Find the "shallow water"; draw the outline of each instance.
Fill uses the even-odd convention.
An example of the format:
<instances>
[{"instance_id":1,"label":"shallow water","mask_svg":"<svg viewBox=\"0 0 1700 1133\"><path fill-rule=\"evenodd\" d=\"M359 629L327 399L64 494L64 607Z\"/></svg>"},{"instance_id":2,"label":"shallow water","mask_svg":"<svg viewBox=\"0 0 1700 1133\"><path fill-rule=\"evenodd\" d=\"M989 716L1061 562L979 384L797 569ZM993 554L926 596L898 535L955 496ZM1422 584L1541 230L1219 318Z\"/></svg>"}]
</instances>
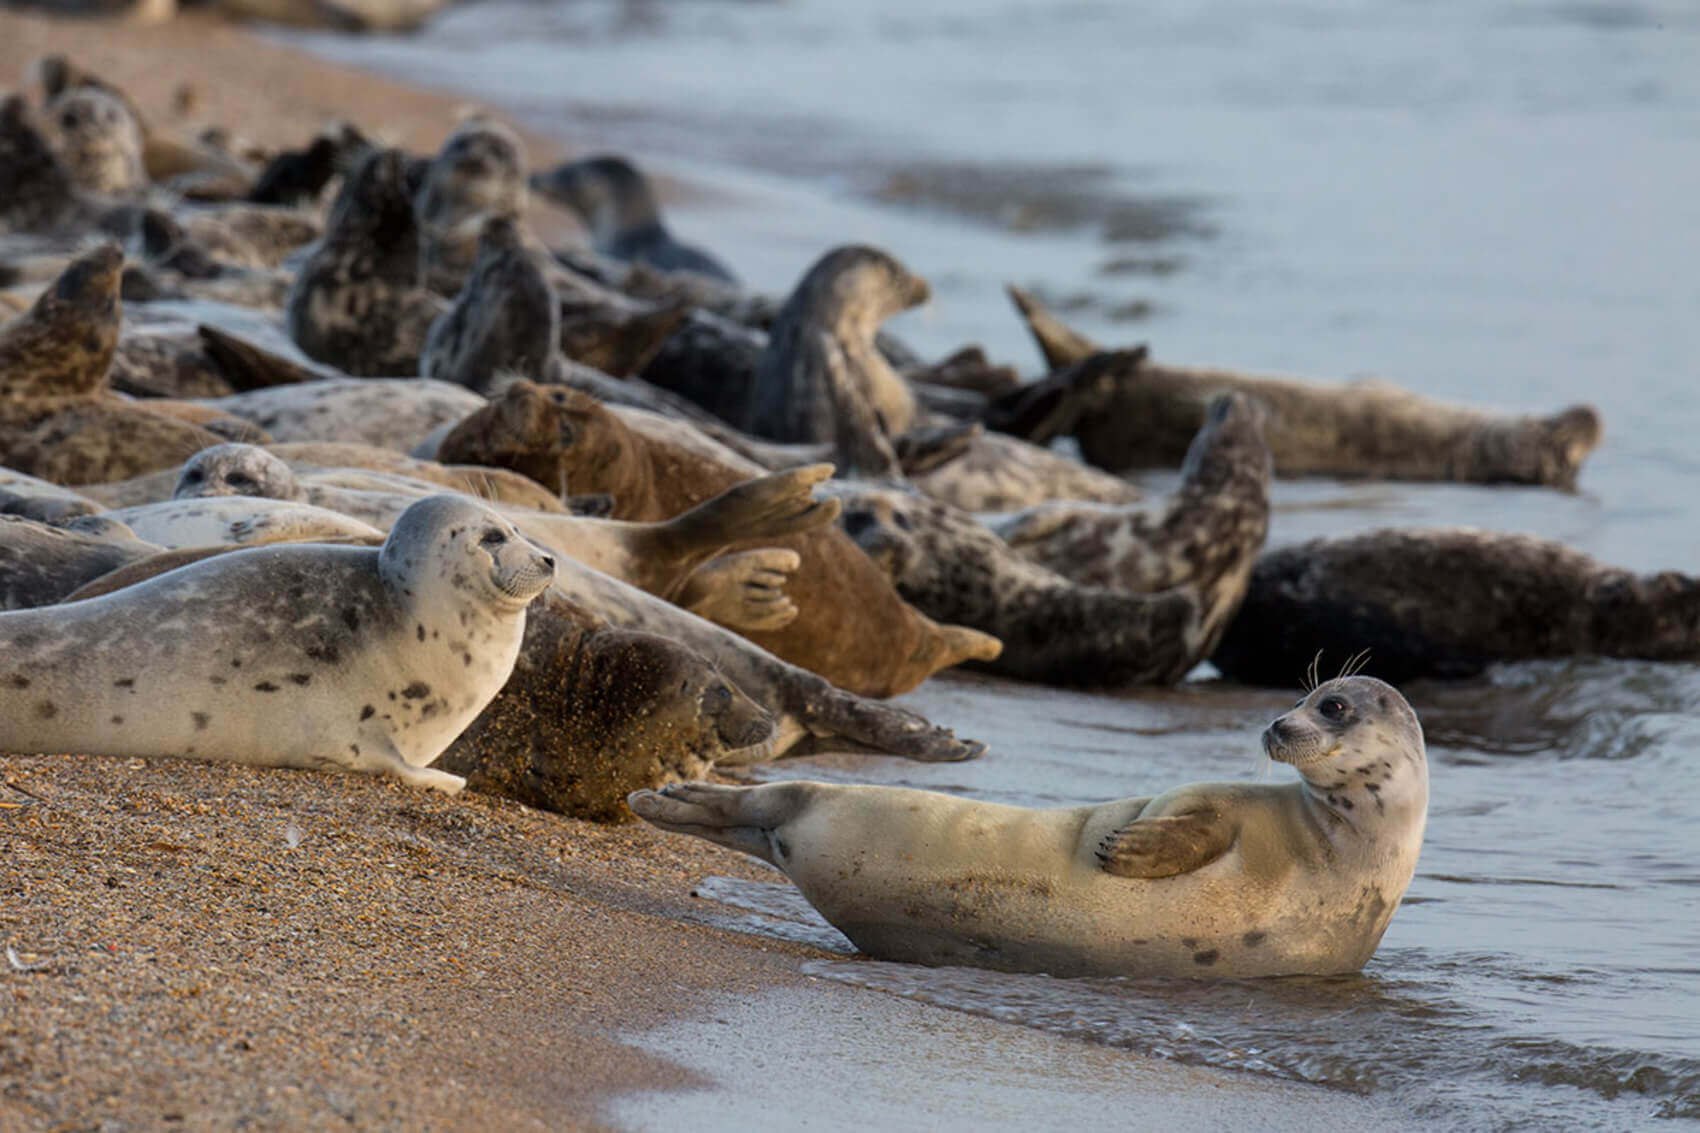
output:
<instances>
[{"instance_id":1,"label":"shallow water","mask_svg":"<svg viewBox=\"0 0 1700 1133\"><path fill-rule=\"evenodd\" d=\"M1290 3L947 0L530 4L496 0L462 7L416 38L311 41L316 50L481 94L576 145L619 148L701 187L672 210L679 234L713 247L757 287L783 291L823 249L853 239L885 245L934 282L934 302L900 321L906 337L933 352L975 340L1030 369L1036 357L999 291L1006 280L1036 286L1103 341L1151 340L1159 358L1339 378L1376 373L1438 396L1534 412L1589 400L1603 409L1608 439L1584 471L1581 493L1315 482L1279 485L1273 542L1378 526L1455 523L1540 532L1635 569L1700 568L1700 34L1700 14L1687 5L1613 0L1428 6L1390 0ZM1632 1127L1700 1112L1700 667L1587 662L1517 666L1465 685L1409 690L1431 736L1433 799L1427 846L1410 896L1362 979L1196 986L1040 979L822 960L820 974L1096 1042L1393 1097L1453 1127ZM937 719L994 743L979 763L931 768L860 758L802 760L773 774L904 783L1037 806L1150 792L1189 779L1258 775L1255 732L1293 697L1197 681L1173 692L1091 697L986 681L941 680L908 699ZM777 889L743 919L751 931L831 939ZM711 895L744 906L757 894L746 883L717 883Z\"/></svg>"}]
</instances>

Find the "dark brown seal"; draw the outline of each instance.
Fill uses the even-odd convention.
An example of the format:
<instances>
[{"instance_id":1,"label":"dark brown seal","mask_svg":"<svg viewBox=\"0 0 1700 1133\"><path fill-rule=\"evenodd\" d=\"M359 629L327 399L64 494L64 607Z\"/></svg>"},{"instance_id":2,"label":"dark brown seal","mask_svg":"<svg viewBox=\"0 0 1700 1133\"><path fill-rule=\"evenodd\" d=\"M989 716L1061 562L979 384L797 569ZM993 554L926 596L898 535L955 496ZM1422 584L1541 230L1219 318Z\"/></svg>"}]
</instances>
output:
<instances>
[{"instance_id":1,"label":"dark brown seal","mask_svg":"<svg viewBox=\"0 0 1700 1133\"><path fill-rule=\"evenodd\" d=\"M415 376L430 325L447 303L423 288L420 273L420 236L410 198L406 156L395 149L370 152L346 181L331 210L325 233L299 272L288 299L287 324L292 338L308 356L357 376Z\"/></svg>"},{"instance_id":2,"label":"dark brown seal","mask_svg":"<svg viewBox=\"0 0 1700 1133\"><path fill-rule=\"evenodd\" d=\"M1269 552L1257 561L1244 603L1211 661L1227 675L1253 684L1291 685L1319 655L1341 661L1366 649L1376 670L1397 680L1470 677L1496 662L1589 655L1667 661L1700 661L1700 579L1673 572L1638 575L1537 537L1466 529L1381 530L1345 538L1319 539Z\"/></svg>"},{"instance_id":3,"label":"dark brown seal","mask_svg":"<svg viewBox=\"0 0 1700 1133\"><path fill-rule=\"evenodd\" d=\"M643 433L589 397L572 390L517 383L450 433L439 450L440 459L457 463L481 463L518 470L545 485L567 484L574 493L605 492L614 498L615 518L654 521L674 517L729 487L760 475L763 470L693 431L687 424L646 417ZM960 626L939 625L903 602L881 571L840 532L831 529L770 541L798 552L803 562L787 590L800 615L783 629L745 634L753 641L779 656L862 695L887 696L910 690L935 671L972 659L989 660L998 654L996 640Z\"/></svg>"}]
</instances>

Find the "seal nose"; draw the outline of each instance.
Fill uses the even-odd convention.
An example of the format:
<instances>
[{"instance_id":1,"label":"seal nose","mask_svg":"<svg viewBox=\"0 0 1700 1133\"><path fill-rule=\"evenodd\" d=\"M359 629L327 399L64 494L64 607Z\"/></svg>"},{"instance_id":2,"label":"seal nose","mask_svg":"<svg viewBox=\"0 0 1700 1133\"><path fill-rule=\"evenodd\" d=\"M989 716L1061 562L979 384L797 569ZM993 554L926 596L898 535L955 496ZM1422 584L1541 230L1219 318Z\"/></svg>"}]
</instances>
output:
<instances>
[{"instance_id":1,"label":"seal nose","mask_svg":"<svg viewBox=\"0 0 1700 1133\"><path fill-rule=\"evenodd\" d=\"M540 555L540 560L545 568L552 572L556 566L556 560L552 555L546 554Z\"/></svg>"}]
</instances>

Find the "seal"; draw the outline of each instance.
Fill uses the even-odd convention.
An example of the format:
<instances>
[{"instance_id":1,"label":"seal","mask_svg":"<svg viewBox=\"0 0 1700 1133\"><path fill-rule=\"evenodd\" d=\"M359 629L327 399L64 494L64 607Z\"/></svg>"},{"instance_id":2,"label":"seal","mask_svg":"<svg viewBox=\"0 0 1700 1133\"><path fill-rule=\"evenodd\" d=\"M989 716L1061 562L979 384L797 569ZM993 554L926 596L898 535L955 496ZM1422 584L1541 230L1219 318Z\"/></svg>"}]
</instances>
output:
<instances>
[{"instance_id":1,"label":"seal","mask_svg":"<svg viewBox=\"0 0 1700 1133\"><path fill-rule=\"evenodd\" d=\"M890 436L908 431L917 419L918 408L914 392L881 353L874 337L882 321L927 300L929 286L888 254L870 247L853 245L829 251L808 270L776 317L757 369L747 413L742 424L750 434L784 442L835 441L835 415L830 370L832 346L841 351L855 387L877 415L883 432Z\"/></svg>"},{"instance_id":2,"label":"seal","mask_svg":"<svg viewBox=\"0 0 1700 1133\"><path fill-rule=\"evenodd\" d=\"M226 439L201 424L183 418L197 414L181 405L120 400L107 387L106 376L115 354L121 320L119 285L124 258L115 245L102 244L73 260L31 308L0 327L0 450L7 464L18 471L68 486L123 479L177 463L199 449Z\"/></svg>"},{"instance_id":3,"label":"seal","mask_svg":"<svg viewBox=\"0 0 1700 1133\"><path fill-rule=\"evenodd\" d=\"M626 159L613 155L601 155L563 163L552 170L531 175L530 186L545 198L573 212L588 229L594 246L599 253L619 261L644 264L666 272L685 272L736 285L736 278L721 262L703 250L676 240L662 221L659 206L646 177Z\"/></svg>"},{"instance_id":4,"label":"seal","mask_svg":"<svg viewBox=\"0 0 1700 1133\"><path fill-rule=\"evenodd\" d=\"M25 98L16 93L0 98L0 231L31 234L82 231L97 218L99 211L78 192L69 174L40 130Z\"/></svg>"},{"instance_id":5,"label":"seal","mask_svg":"<svg viewBox=\"0 0 1700 1133\"><path fill-rule=\"evenodd\" d=\"M962 510L980 512L1007 512L1055 500L1082 501L1114 505L1131 504L1143 498L1139 488L1127 481L1042 447L1001 433L985 433L971 437L962 455L923 472L909 472L909 482L924 494Z\"/></svg>"},{"instance_id":6,"label":"seal","mask_svg":"<svg viewBox=\"0 0 1700 1133\"><path fill-rule=\"evenodd\" d=\"M289 334L306 355L356 376L413 376L418 373L419 358L430 325L447 304L423 287L420 275L420 238L409 195L406 156L396 149L370 152L347 178L332 207L323 236L301 267L289 296L286 314Z\"/></svg>"},{"instance_id":7,"label":"seal","mask_svg":"<svg viewBox=\"0 0 1700 1133\"><path fill-rule=\"evenodd\" d=\"M1426 822L1428 790L1425 746L1418 718L1395 688L1369 677L1328 681L1263 733L1264 751L1299 771L1299 781L1280 784L1196 783L1158 795L1083 807L1039 810L979 802L913 789L790 782L743 788L690 783L632 795L633 812L664 830L694 835L758 857L782 870L816 909L864 952L879 959L1075 976L1233 978L1338 974L1359 971L1372 955L1413 877Z\"/></svg>"},{"instance_id":8,"label":"seal","mask_svg":"<svg viewBox=\"0 0 1700 1133\"><path fill-rule=\"evenodd\" d=\"M484 406L485 399L461 386L434 380L337 378L259 389L198 402L209 408L247 420L279 442L312 442L367 445L405 453L442 426L457 423Z\"/></svg>"},{"instance_id":9,"label":"seal","mask_svg":"<svg viewBox=\"0 0 1700 1133\"><path fill-rule=\"evenodd\" d=\"M174 500L113 509L102 514L129 527L141 539L168 549L231 545L249 546L267 543L382 538L382 530L336 511L299 503L257 498L235 498Z\"/></svg>"},{"instance_id":10,"label":"seal","mask_svg":"<svg viewBox=\"0 0 1700 1133\"><path fill-rule=\"evenodd\" d=\"M1378 668L1397 680L1469 678L1500 662L1590 656L1688 662L1700 660L1700 578L1673 572L1642 575L1608 565L1555 542L1525 535L1455 528L1382 530L1340 538L1322 538L1268 552L1256 561L1244 603L1210 660L1229 677L1252 684L1280 684L1320 655L1343 657L1367 650Z\"/></svg>"},{"instance_id":11,"label":"seal","mask_svg":"<svg viewBox=\"0 0 1700 1133\"><path fill-rule=\"evenodd\" d=\"M538 808L596 821L620 821L629 816L623 799L634 789L703 778L715 765L747 763L766 756L773 730L772 718L696 652L653 634L614 629L563 596L547 592L530 607L520 654L508 683L438 762L440 769L464 776L473 790L512 798Z\"/></svg>"},{"instance_id":12,"label":"seal","mask_svg":"<svg viewBox=\"0 0 1700 1133\"><path fill-rule=\"evenodd\" d=\"M0 515L0 610L25 609L59 602L86 583L151 555L159 549L138 539L120 524L97 518L92 525L79 518L50 523L12 514Z\"/></svg>"},{"instance_id":13,"label":"seal","mask_svg":"<svg viewBox=\"0 0 1700 1133\"><path fill-rule=\"evenodd\" d=\"M696 601L710 608L739 607L749 586L753 603L772 602L774 597L760 592L766 579L722 570L694 579L694 572L730 544L772 539L829 525L838 516L838 501L815 501L811 489L831 474L831 465L792 469L741 483L668 521L641 523L495 507L534 542L661 596L676 599L689 587ZM322 522L318 509L327 509L381 531L389 528L418 495L395 491L354 490L333 486L303 487L285 462L265 450L243 445L226 445L202 451L185 464L174 493L176 501L224 499L237 506L268 500L296 501L314 506L301 522ZM149 525L166 545L184 546L185 535L174 533L170 539ZM120 514L157 516L163 508L152 505ZM254 541L250 523L234 541ZM183 518L208 519L189 512Z\"/></svg>"},{"instance_id":14,"label":"seal","mask_svg":"<svg viewBox=\"0 0 1700 1133\"><path fill-rule=\"evenodd\" d=\"M413 205L421 230L421 274L426 286L442 295L451 297L460 291L474 265L482 226L490 219L504 218L512 221L525 214L527 203L527 165L523 145L511 129L485 114L469 115L454 129L427 166Z\"/></svg>"},{"instance_id":15,"label":"seal","mask_svg":"<svg viewBox=\"0 0 1700 1133\"><path fill-rule=\"evenodd\" d=\"M1219 399L1190 453L1181 487L1154 519L1117 509L1060 516L1058 563L1035 563L967 513L913 494L840 482L831 489L845 504L842 528L892 579L901 595L931 617L969 625L999 637L1005 649L987 668L1024 679L1074 686L1119 686L1174 683L1211 654L1238 607L1267 530L1269 462L1258 433L1258 410L1240 394ZM1078 521L1076 545L1060 533ZM1081 562L1066 561L1071 548Z\"/></svg>"},{"instance_id":16,"label":"seal","mask_svg":"<svg viewBox=\"0 0 1700 1133\"><path fill-rule=\"evenodd\" d=\"M516 221L501 215L484 223L476 238L476 257L465 284L450 307L431 324L420 361L420 372L427 378L457 384L482 395L491 392L500 376L509 374L542 379L548 375L560 341L559 307L547 279L524 243Z\"/></svg>"},{"instance_id":17,"label":"seal","mask_svg":"<svg viewBox=\"0 0 1700 1133\"><path fill-rule=\"evenodd\" d=\"M141 193L149 183L143 160L143 139L141 129L125 102L108 91L88 85L70 88L51 102L47 114L56 134L57 152L74 185L82 191L114 197Z\"/></svg>"},{"instance_id":18,"label":"seal","mask_svg":"<svg viewBox=\"0 0 1700 1133\"><path fill-rule=\"evenodd\" d=\"M127 756L182 756L277 767L331 768L393 776L414 785L458 792L465 780L428 767L507 681L523 636L526 604L549 585L555 564L499 517L464 497L431 497L410 509L380 548L310 546L267 547L214 557L99 598L0 616L0 750Z\"/></svg>"},{"instance_id":19,"label":"seal","mask_svg":"<svg viewBox=\"0 0 1700 1133\"><path fill-rule=\"evenodd\" d=\"M545 485L569 484L574 492L605 492L614 499L614 518L635 521L669 520L722 491L761 476L763 470L679 422L631 410L620 416L575 390L516 382L488 406L463 422L444 439L438 457L458 463L483 463L519 471ZM973 659L991 660L1001 648L993 637L962 626L939 625L903 601L881 570L837 529L826 529L771 540L771 545L797 552L802 564L787 589L799 615L779 630L746 632L750 639L779 657L820 674L840 687L869 696L889 696L910 690L938 670Z\"/></svg>"},{"instance_id":20,"label":"seal","mask_svg":"<svg viewBox=\"0 0 1700 1133\"><path fill-rule=\"evenodd\" d=\"M1538 485L1573 491L1583 462L1601 441L1600 414L1590 405L1574 405L1546 417L1495 414L1432 400L1376 379L1334 384L1249 375L1225 370L1158 365L1139 350L1084 356L1043 383L1064 392L1070 429L1088 462L1111 471L1173 466L1199 425L1206 403L1216 392L1239 391L1259 399L1270 410L1266 432L1277 475ZM1067 354L1054 329L1038 336L1054 360Z\"/></svg>"}]
</instances>

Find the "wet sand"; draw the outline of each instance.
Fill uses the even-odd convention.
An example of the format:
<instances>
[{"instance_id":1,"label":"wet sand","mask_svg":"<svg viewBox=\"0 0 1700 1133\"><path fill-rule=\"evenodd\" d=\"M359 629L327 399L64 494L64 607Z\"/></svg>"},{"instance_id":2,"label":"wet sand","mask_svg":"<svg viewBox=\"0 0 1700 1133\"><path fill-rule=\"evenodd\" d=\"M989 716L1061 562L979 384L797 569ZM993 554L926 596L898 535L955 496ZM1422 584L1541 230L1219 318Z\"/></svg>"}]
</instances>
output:
<instances>
[{"instance_id":1,"label":"wet sand","mask_svg":"<svg viewBox=\"0 0 1700 1133\"><path fill-rule=\"evenodd\" d=\"M355 777L167 761L0 756L0 1128L462 1128L701 1127L706 1123L793 1127L811 1110L833 1128L871 1097L890 1120L916 1124L1048 1121L1063 1100L1083 1114L1093 1098L1114 1106L1115 1124L1149 1120L1172 1128L1209 1127L1230 1111L1263 1127L1358 1124L1381 1111L1345 1095L1164 1064L810 978L802 964L834 953L736 930L736 917L689 894L705 875L772 876L736 854L638 826L599 827L468 794L455 800ZM263 145L292 144L344 113L408 146L432 147L468 102L342 69L199 17L146 28L0 13L0 67L13 76L46 51L62 51L127 88L155 121L179 129L220 122ZM978 1083L975 1060L950 1069L951 1046L1006 1054L1015 1079ZM195 112L180 122L168 110L185 80L198 92ZM558 151L543 139L530 138L534 159Z\"/></svg>"}]
</instances>

